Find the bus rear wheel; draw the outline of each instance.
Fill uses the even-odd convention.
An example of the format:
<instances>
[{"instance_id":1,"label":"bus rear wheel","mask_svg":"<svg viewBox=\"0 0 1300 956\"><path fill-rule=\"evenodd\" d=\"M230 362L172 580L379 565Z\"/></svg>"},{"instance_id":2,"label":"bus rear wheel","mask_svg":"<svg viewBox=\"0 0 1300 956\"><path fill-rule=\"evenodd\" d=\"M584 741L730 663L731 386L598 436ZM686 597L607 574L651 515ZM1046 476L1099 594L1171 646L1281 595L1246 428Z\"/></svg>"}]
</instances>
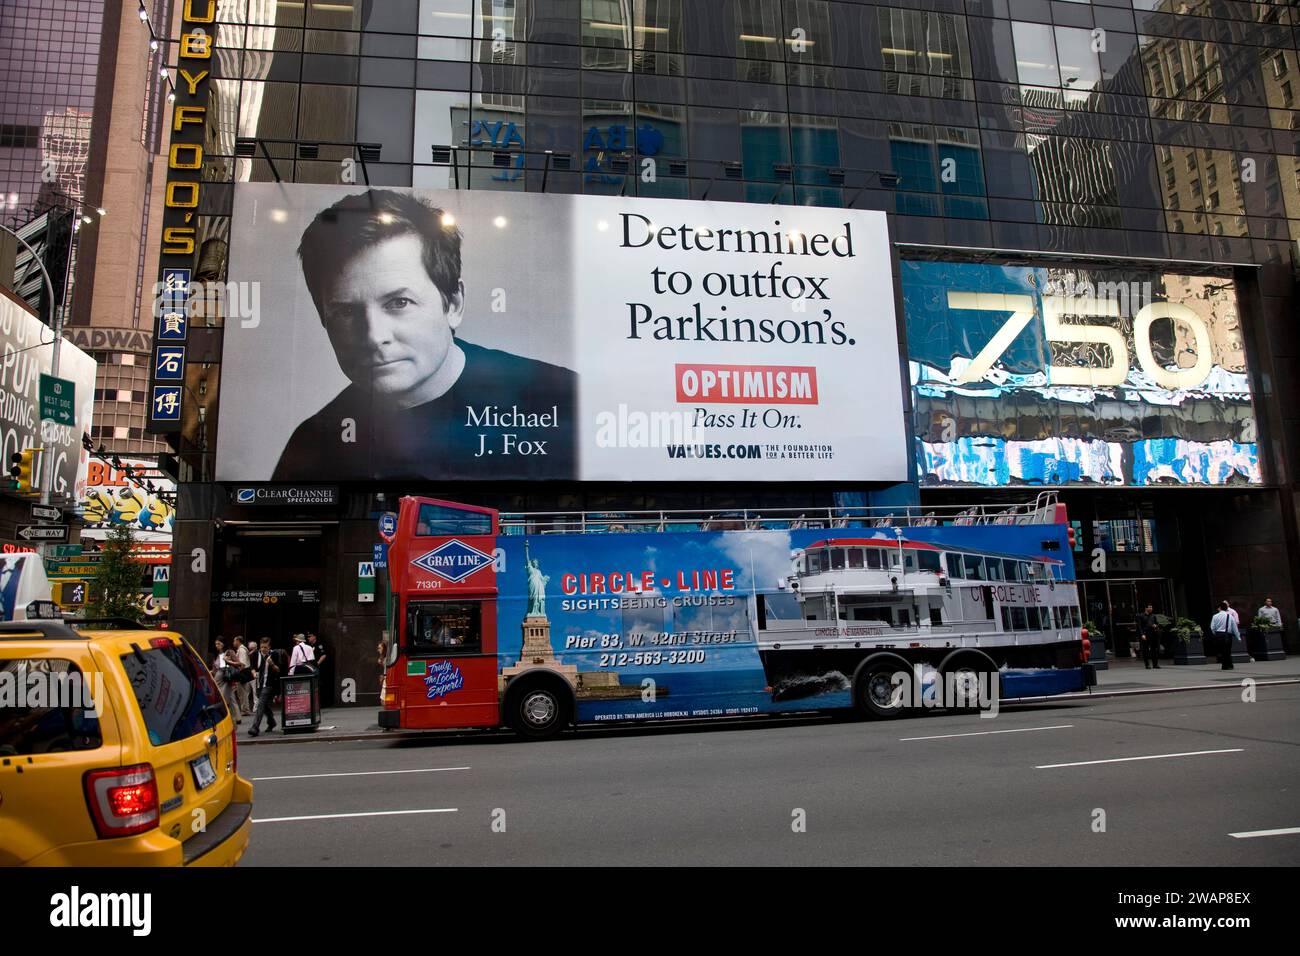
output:
<instances>
[{"instance_id":1,"label":"bus rear wheel","mask_svg":"<svg viewBox=\"0 0 1300 956\"><path fill-rule=\"evenodd\" d=\"M509 716L512 728L521 736L530 739L543 739L551 737L558 733L565 723L565 703L554 688L541 684L520 690L513 695Z\"/></svg>"},{"instance_id":2,"label":"bus rear wheel","mask_svg":"<svg viewBox=\"0 0 1300 956\"><path fill-rule=\"evenodd\" d=\"M908 712L907 701L911 699L908 687L900 683L897 675L902 675L901 679L910 682L913 676L905 670L901 670L894 662L883 661L867 665L857 677L854 692L856 707L862 715L876 719L892 719L902 717Z\"/></svg>"}]
</instances>

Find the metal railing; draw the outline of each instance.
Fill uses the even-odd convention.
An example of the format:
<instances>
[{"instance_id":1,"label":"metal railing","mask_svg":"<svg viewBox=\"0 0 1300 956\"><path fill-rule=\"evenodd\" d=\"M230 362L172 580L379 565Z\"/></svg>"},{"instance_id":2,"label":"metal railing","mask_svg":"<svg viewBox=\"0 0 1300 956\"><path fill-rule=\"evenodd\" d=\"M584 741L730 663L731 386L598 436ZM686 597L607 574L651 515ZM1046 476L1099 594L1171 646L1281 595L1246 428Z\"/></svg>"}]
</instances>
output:
<instances>
[{"instance_id":1,"label":"metal railing","mask_svg":"<svg viewBox=\"0 0 1300 956\"><path fill-rule=\"evenodd\" d=\"M507 535L562 533L688 532L823 529L832 530L895 527L930 527L948 525L993 525L1053 523L1058 493L1044 490L1031 502L1007 505L870 507L823 507L811 508L704 510L641 510L610 512L585 511L512 513L499 513L500 534Z\"/></svg>"}]
</instances>

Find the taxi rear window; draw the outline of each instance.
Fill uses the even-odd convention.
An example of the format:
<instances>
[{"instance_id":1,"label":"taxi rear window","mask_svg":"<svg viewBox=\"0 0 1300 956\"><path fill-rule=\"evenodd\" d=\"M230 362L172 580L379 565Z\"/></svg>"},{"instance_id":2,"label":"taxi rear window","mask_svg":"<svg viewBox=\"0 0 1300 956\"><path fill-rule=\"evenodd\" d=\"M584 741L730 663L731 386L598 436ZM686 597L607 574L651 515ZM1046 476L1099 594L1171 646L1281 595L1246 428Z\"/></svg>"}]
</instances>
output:
<instances>
[{"instance_id":1,"label":"taxi rear window","mask_svg":"<svg viewBox=\"0 0 1300 956\"><path fill-rule=\"evenodd\" d=\"M94 696L99 689L93 677L87 678L75 664L68 660L41 658L0 659L0 758L97 749L103 744Z\"/></svg>"},{"instance_id":2,"label":"taxi rear window","mask_svg":"<svg viewBox=\"0 0 1300 956\"><path fill-rule=\"evenodd\" d=\"M184 645L168 643L164 646L142 648L123 655L121 659L152 744L158 746L186 739L207 731L226 716L226 708L211 676L197 656Z\"/></svg>"}]
</instances>

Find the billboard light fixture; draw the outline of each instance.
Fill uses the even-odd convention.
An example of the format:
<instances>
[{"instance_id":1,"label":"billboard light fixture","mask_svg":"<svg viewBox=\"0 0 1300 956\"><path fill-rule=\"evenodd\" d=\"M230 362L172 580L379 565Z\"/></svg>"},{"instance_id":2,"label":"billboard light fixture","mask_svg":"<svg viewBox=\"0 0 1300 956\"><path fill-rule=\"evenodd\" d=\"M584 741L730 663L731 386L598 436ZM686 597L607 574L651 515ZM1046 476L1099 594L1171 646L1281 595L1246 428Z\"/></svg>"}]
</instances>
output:
<instances>
[{"instance_id":1,"label":"billboard light fixture","mask_svg":"<svg viewBox=\"0 0 1300 956\"><path fill-rule=\"evenodd\" d=\"M319 154L319 145L316 143L297 143L297 155L300 160L314 160L318 158Z\"/></svg>"},{"instance_id":2,"label":"billboard light fixture","mask_svg":"<svg viewBox=\"0 0 1300 956\"><path fill-rule=\"evenodd\" d=\"M376 162L380 161L382 149L382 144L374 143L358 143L357 148L359 157L362 162Z\"/></svg>"},{"instance_id":3,"label":"billboard light fixture","mask_svg":"<svg viewBox=\"0 0 1300 956\"><path fill-rule=\"evenodd\" d=\"M437 165L450 165L452 160L452 147L443 145L433 145L431 148L432 162Z\"/></svg>"},{"instance_id":4,"label":"billboard light fixture","mask_svg":"<svg viewBox=\"0 0 1300 956\"><path fill-rule=\"evenodd\" d=\"M255 139L241 137L236 139L235 144L235 156L241 158L251 158L255 155L257 143Z\"/></svg>"},{"instance_id":5,"label":"billboard light fixture","mask_svg":"<svg viewBox=\"0 0 1300 956\"><path fill-rule=\"evenodd\" d=\"M494 150L492 156L492 162L494 167L510 167L512 159L510 153L503 150Z\"/></svg>"}]
</instances>

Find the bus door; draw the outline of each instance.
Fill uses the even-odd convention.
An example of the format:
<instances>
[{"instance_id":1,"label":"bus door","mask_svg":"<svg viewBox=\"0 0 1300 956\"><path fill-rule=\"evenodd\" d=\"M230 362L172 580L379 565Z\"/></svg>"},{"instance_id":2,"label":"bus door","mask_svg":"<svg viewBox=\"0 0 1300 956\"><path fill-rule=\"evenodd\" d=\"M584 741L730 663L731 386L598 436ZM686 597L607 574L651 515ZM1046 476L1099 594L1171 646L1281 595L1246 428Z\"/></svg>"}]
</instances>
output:
<instances>
[{"instance_id":1,"label":"bus door","mask_svg":"<svg viewBox=\"0 0 1300 956\"><path fill-rule=\"evenodd\" d=\"M494 726L500 722L498 703L498 665L495 636L495 600L461 596L443 599L426 599L414 595L405 602L402 621L404 673L401 677L401 705L405 711L403 727L450 727Z\"/></svg>"},{"instance_id":2,"label":"bus door","mask_svg":"<svg viewBox=\"0 0 1300 956\"><path fill-rule=\"evenodd\" d=\"M401 713L399 724L402 728L443 728L494 726L500 723L498 696L496 544L498 527L496 511L431 499L403 497L389 551L389 574L396 605L392 623L400 642L400 654L386 676Z\"/></svg>"}]
</instances>

